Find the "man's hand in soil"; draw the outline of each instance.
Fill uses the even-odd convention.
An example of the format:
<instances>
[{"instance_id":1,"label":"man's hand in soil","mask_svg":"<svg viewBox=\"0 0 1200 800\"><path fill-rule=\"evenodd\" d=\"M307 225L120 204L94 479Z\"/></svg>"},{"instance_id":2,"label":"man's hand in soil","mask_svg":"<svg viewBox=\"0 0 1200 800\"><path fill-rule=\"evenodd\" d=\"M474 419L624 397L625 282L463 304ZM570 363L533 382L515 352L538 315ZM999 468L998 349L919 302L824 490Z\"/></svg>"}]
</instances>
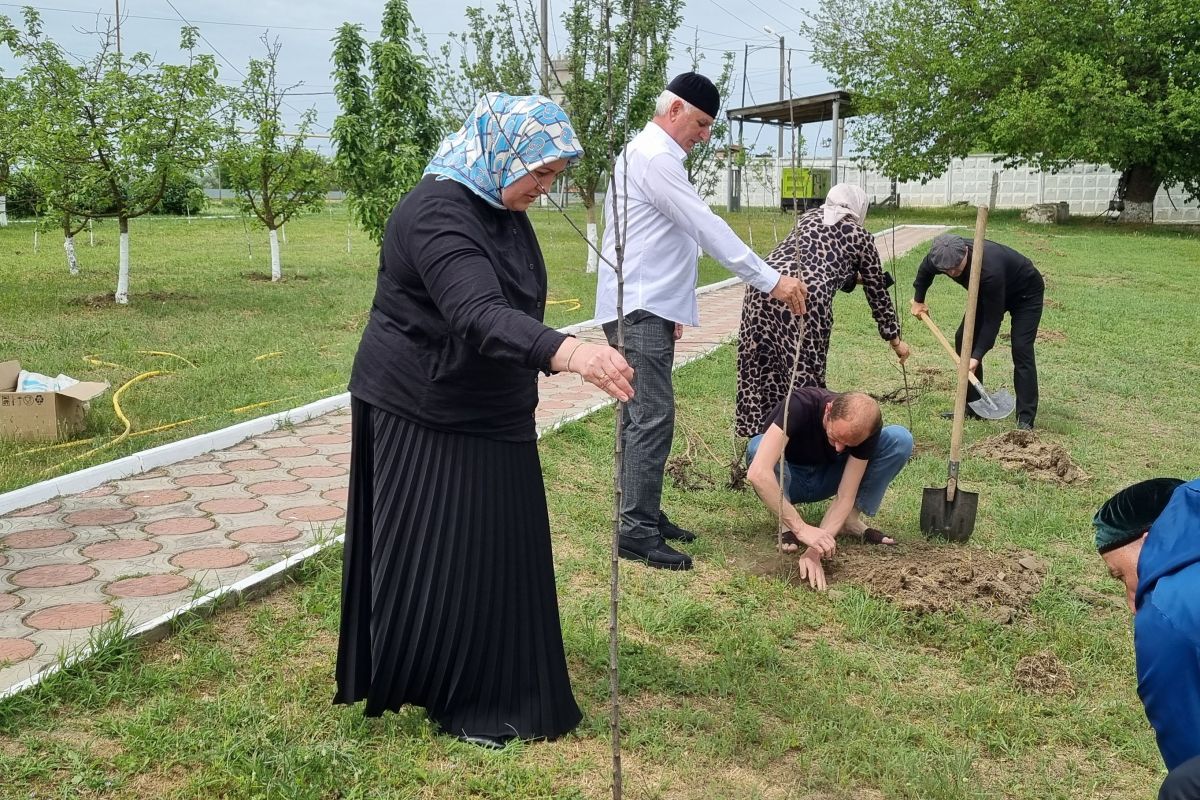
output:
<instances>
[{"instance_id":1,"label":"man's hand in soil","mask_svg":"<svg viewBox=\"0 0 1200 800\"><path fill-rule=\"evenodd\" d=\"M810 547L798 560L798 573L801 579L808 582L813 589L819 591L825 591L827 587L826 579L819 552L814 548Z\"/></svg>"}]
</instances>

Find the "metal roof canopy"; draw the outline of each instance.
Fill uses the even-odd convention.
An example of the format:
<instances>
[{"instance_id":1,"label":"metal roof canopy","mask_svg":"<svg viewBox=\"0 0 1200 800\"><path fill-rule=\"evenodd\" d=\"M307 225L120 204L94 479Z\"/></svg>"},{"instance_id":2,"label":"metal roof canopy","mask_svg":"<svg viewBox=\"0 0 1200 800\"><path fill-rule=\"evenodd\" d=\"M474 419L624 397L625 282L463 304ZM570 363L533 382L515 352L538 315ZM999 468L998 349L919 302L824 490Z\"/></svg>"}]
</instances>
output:
<instances>
[{"instance_id":1,"label":"metal roof canopy","mask_svg":"<svg viewBox=\"0 0 1200 800\"><path fill-rule=\"evenodd\" d=\"M845 119L857 115L849 93L842 89L826 93L727 110L726 115L730 122L739 122L739 145L741 124L747 121L761 124L794 127L811 123L830 122L832 143L831 152L830 186L837 184L837 168L842 149ZM741 183L742 177L740 168L735 170L731 159L729 169L727 208L740 211Z\"/></svg>"},{"instance_id":2,"label":"metal roof canopy","mask_svg":"<svg viewBox=\"0 0 1200 800\"><path fill-rule=\"evenodd\" d=\"M726 110L727 117L732 121L744 121L765 124L780 125L803 124L849 118L857 115L848 92L841 90L789 100L783 100L735 109Z\"/></svg>"}]
</instances>

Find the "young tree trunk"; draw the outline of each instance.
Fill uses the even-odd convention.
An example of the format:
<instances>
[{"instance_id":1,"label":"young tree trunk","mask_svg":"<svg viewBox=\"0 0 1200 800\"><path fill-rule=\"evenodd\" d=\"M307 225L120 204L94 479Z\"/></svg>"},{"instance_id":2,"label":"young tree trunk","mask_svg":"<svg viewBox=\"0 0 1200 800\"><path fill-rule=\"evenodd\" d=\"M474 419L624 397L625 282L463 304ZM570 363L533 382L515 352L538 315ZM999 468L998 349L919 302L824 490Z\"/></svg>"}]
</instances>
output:
<instances>
[{"instance_id":1,"label":"young tree trunk","mask_svg":"<svg viewBox=\"0 0 1200 800\"><path fill-rule=\"evenodd\" d=\"M7 199L6 194L0 194L0 227L5 227L8 225L7 208Z\"/></svg>"},{"instance_id":2,"label":"young tree trunk","mask_svg":"<svg viewBox=\"0 0 1200 800\"><path fill-rule=\"evenodd\" d=\"M589 244L586 272L590 274L597 272L599 261L597 250L599 246L598 233L595 205L592 203L586 205L587 215L586 233Z\"/></svg>"},{"instance_id":3,"label":"young tree trunk","mask_svg":"<svg viewBox=\"0 0 1200 800\"><path fill-rule=\"evenodd\" d=\"M80 271L75 249L73 237L69 233L64 235L64 246L68 266L70 274L74 276L78 275Z\"/></svg>"},{"instance_id":4,"label":"young tree trunk","mask_svg":"<svg viewBox=\"0 0 1200 800\"><path fill-rule=\"evenodd\" d=\"M117 289L114 298L117 304L126 305L129 301L129 225L128 218L122 216L119 220L119 268Z\"/></svg>"},{"instance_id":5,"label":"young tree trunk","mask_svg":"<svg viewBox=\"0 0 1200 800\"><path fill-rule=\"evenodd\" d=\"M1117 220L1122 223L1152 223L1154 219L1154 200L1162 181L1154 169L1146 165L1132 165L1123 171L1120 180L1124 188L1124 207Z\"/></svg>"},{"instance_id":6,"label":"young tree trunk","mask_svg":"<svg viewBox=\"0 0 1200 800\"><path fill-rule=\"evenodd\" d=\"M271 278L272 282L277 282L281 280L281 273L279 243L276 229L269 229L271 269Z\"/></svg>"},{"instance_id":7,"label":"young tree trunk","mask_svg":"<svg viewBox=\"0 0 1200 800\"><path fill-rule=\"evenodd\" d=\"M64 241L64 245L69 271L72 276L79 275L79 267L75 249L71 227L71 217L64 213L61 218Z\"/></svg>"}]
</instances>

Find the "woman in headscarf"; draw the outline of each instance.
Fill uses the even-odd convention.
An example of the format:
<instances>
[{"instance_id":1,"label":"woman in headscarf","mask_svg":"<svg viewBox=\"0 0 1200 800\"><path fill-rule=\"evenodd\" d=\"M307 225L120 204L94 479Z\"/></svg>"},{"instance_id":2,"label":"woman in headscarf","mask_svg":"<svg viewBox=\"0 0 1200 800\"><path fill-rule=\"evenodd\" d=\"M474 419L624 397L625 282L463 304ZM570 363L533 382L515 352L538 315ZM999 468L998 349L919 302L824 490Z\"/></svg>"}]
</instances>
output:
<instances>
[{"instance_id":1,"label":"woman in headscarf","mask_svg":"<svg viewBox=\"0 0 1200 800\"><path fill-rule=\"evenodd\" d=\"M881 337L889 343L902 364L908 358L909 346L901 339L897 313L887 293L888 282L872 235L863 227L869 200L861 187L840 183L831 189L823 205L800 216L792 232L772 251L765 261L783 274L803 280L808 288L808 309L802 319L788 312L782 304L754 288L747 288L742 310L737 355L737 390L735 410L736 435L752 437L764 432L767 420L788 393L797 341L804 332L794 387L826 387L826 365L833 319L833 299L837 289L862 284Z\"/></svg>"},{"instance_id":2,"label":"woman in headscarf","mask_svg":"<svg viewBox=\"0 0 1200 800\"><path fill-rule=\"evenodd\" d=\"M537 372L572 371L620 400L632 397L632 371L616 349L581 341L542 325L548 282L541 251L525 210L582 151L563 109L543 97L493 93L483 96L460 130L445 139L416 187L399 202L389 219L382 246L375 298L350 377L353 431L335 703L366 701L366 716L417 704L446 733L474 744L498 748L510 739L554 738L573 729L582 716L571 692L559 620L546 500L536 445Z\"/></svg>"}]
</instances>

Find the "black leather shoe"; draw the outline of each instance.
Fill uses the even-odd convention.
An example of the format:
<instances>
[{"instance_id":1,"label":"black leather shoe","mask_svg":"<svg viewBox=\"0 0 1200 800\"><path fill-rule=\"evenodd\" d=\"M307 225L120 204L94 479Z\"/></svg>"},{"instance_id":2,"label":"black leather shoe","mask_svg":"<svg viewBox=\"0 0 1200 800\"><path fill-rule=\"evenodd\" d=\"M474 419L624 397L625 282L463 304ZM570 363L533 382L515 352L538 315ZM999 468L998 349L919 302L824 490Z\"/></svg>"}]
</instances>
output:
<instances>
[{"instance_id":1,"label":"black leather shoe","mask_svg":"<svg viewBox=\"0 0 1200 800\"><path fill-rule=\"evenodd\" d=\"M965 414L965 419L980 420L985 419L968 407ZM939 413L942 419L951 420L954 418L954 411L944 411Z\"/></svg>"},{"instance_id":2,"label":"black leather shoe","mask_svg":"<svg viewBox=\"0 0 1200 800\"><path fill-rule=\"evenodd\" d=\"M691 543L697 538L695 533L677 526L670 522L665 513L660 510L658 522L658 528L660 533L664 539L678 541L684 543Z\"/></svg>"},{"instance_id":3,"label":"black leather shoe","mask_svg":"<svg viewBox=\"0 0 1200 800\"><path fill-rule=\"evenodd\" d=\"M632 539L620 537L618 552L620 557L641 562L654 568L677 570L688 570L692 568L692 560L690 556L675 550L665 543L662 538Z\"/></svg>"},{"instance_id":4,"label":"black leather shoe","mask_svg":"<svg viewBox=\"0 0 1200 800\"><path fill-rule=\"evenodd\" d=\"M1017 429L1022 430L1033 430L1034 426L1032 420L1026 419L1018 419L1017 425Z\"/></svg>"}]
</instances>

